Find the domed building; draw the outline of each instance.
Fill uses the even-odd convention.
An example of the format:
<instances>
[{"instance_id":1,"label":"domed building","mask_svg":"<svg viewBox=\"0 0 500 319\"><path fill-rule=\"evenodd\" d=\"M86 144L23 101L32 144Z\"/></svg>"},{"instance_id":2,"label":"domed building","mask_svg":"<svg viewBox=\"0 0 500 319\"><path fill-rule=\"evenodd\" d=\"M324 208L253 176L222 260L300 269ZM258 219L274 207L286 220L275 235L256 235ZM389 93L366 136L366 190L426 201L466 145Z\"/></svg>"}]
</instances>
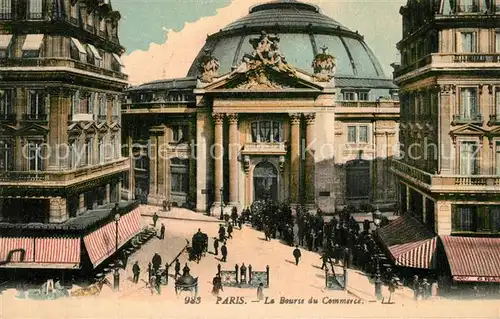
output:
<instances>
[{"instance_id":1,"label":"domed building","mask_svg":"<svg viewBox=\"0 0 500 319\"><path fill-rule=\"evenodd\" d=\"M132 163L131 175L125 175L123 185L129 189L129 196L154 204L169 202L201 211L220 210L221 203L227 209L235 206L239 209L250 206L256 200L266 199L305 205L312 209L319 208L326 212L332 212L346 205L378 204L381 208L395 204L395 188L387 163L397 143L397 121L400 113L396 87L384 73L378 60L360 35L327 16L316 6L302 2L281 0L250 7L249 14L208 37L185 78L154 81L130 88L122 108L124 137Z\"/></svg>"}]
</instances>

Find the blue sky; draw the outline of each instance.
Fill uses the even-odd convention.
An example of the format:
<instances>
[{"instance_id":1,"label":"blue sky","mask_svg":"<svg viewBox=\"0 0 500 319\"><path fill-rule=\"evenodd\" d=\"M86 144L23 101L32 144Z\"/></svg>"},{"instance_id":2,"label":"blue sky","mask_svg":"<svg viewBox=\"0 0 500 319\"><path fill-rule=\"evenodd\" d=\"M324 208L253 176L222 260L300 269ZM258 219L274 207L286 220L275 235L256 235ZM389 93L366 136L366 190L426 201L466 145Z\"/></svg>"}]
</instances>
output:
<instances>
[{"instance_id":1,"label":"blue sky","mask_svg":"<svg viewBox=\"0 0 500 319\"><path fill-rule=\"evenodd\" d=\"M127 50L123 58L130 81L134 84L138 84L163 78L184 77L192 61L203 45L207 35L214 33L231 22L247 14L250 6L267 1L263 0L157 0L111 0L115 10L119 10L122 15L119 32L120 40ZM318 5L324 13L352 30L357 30L365 37L365 41L379 59L387 76L392 74L391 63L399 59L395 45L401 38L401 18L399 14L399 7L405 4L407 0L301 0Z\"/></svg>"}]
</instances>

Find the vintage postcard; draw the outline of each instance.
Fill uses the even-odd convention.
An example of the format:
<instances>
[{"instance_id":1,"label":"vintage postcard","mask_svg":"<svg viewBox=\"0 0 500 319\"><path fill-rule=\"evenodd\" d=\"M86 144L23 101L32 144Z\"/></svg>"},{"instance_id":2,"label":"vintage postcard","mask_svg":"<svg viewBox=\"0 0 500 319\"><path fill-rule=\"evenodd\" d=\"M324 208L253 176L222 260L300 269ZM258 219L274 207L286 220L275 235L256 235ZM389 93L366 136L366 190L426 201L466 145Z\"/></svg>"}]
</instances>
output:
<instances>
[{"instance_id":1,"label":"vintage postcard","mask_svg":"<svg viewBox=\"0 0 500 319\"><path fill-rule=\"evenodd\" d=\"M61 318L500 318L500 0L30 0L0 0L0 319Z\"/></svg>"}]
</instances>

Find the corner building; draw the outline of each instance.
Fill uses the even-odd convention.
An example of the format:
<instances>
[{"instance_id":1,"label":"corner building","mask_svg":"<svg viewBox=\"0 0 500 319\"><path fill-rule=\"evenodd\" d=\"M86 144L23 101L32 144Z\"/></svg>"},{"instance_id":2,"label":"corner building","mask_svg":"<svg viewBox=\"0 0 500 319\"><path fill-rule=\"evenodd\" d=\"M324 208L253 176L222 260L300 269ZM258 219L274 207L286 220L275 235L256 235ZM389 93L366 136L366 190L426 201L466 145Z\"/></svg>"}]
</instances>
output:
<instances>
[{"instance_id":1,"label":"corner building","mask_svg":"<svg viewBox=\"0 0 500 319\"><path fill-rule=\"evenodd\" d=\"M500 56L500 5L499 1L450 0L416 1L411 0L399 10L403 18L403 38L397 45L401 55L401 66L394 71L395 82L399 87L401 106L400 129L400 141L403 153L401 159L393 161L392 170L398 178L398 194L401 210L410 213L440 237L439 247L443 248L442 263L438 263L452 279L454 283L483 283L500 282L499 266L500 234L500 67L498 63Z\"/></svg>"},{"instance_id":2,"label":"corner building","mask_svg":"<svg viewBox=\"0 0 500 319\"><path fill-rule=\"evenodd\" d=\"M126 103L122 105L124 135L131 159L131 174L126 178L130 196L157 205L165 200L201 211L215 210L218 215L222 202L228 208L235 206L240 209L250 206L254 201L266 198L295 205L304 204L311 208L319 207L326 212L332 212L346 205L358 206L370 203L391 207L396 201L394 180L389 172L388 159L397 140L399 109L396 87L384 74L378 61L361 36L321 13L318 7L297 1L275 1L251 7L248 15L230 24L218 32L209 36L185 78L150 82L128 89Z\"/></svg>"},{"instance_id":3,"label":"corner building","mask_svg":"<svg viewBox=\"0 0 500 319\"><path fill-rule=\"evenodd\" d=\"M88 264L89 256L94 267L115 252L115 245L92 233L105 228L112 218L108 216L114 203L120 203L120 212L125 216L132 207L121 201L121 176L128 168L128 160L121 156L121 126L120 99L127 82L127 76L121 72L122 63L120 59L123 49L118 40L118 22L121 14L113 10L109 1L38 0L0 1L0 259L2 268L37 268L78 269ZM130 234L120 234L118 245L122 245ZM89 249L89 237L93 242L94 248ZM128 217L122 219L121 224L126 223ZM81 245L83 237L86 244ZM109 236L115 237L113 231Z\"/></svg>"}]
</instances>

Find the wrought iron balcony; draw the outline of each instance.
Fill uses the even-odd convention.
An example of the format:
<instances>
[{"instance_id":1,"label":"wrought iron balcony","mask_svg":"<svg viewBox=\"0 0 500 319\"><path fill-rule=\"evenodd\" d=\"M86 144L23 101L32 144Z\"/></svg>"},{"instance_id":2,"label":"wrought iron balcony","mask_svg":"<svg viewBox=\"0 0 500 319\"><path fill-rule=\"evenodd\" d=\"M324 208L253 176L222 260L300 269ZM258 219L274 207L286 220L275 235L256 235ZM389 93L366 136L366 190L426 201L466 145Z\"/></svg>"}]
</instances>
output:
<instances>
[{"instance_id":1,"label":"wrought iron balcony","mask_svg":"<svg viewBox=\"0 0 500 319\"><path fill-rule=\"evenodd\" d=\"M455 54L453 60L453 62L464 63L496 63L500 62L500 55L496 54L491 54L469 53L463 53L461 54Z\"/></svg>"},{"instance_id":2,"label":"wrought iron balcony","mask_svg":"<svg viewBox=\"0 0 500 319\"><path fill-rule=\"evenodd\" d=\"M474 123L478 124L482 123L483 119L481 114L476 114L468 115L458 114L454 115L453 116L453 125L462 124Z\"/></svg>"},{"instance_id":3,"label":"wrought iron balcony","mask_svg":"<svg viewBox=\"0 0 500 319\"><path fill-rule=\"evenodd\" d=\"M22 117L23 121L47 121L48 117L47 114L23 114Z\"/></svg>"},{"instance_id":4,"label":"wrought iron balcony","mask_svg":"<svg viewBox=\"0 0 500 319\"><path fill-rule=\"evenodd\" d=\"M106 76L113 77L122 80L127 80L128 76L122 73L98 67L94 65L70 59L54 58L11 58L0 60L0 67L50 67L73 68Z\"/></svg>"},{"instance_id":5,"label":"wrought iron balcony","mask_svg":"<svg viewBox=\"0 0 500 319\"><path fill-rule=\"evenodd\" d=\"M396 160L392 160L391 164L393 170L408 176L420 182L430 185L432 182L432 174L429 173L407 164L401 161Z\"/></svg>"}]
</instances>

